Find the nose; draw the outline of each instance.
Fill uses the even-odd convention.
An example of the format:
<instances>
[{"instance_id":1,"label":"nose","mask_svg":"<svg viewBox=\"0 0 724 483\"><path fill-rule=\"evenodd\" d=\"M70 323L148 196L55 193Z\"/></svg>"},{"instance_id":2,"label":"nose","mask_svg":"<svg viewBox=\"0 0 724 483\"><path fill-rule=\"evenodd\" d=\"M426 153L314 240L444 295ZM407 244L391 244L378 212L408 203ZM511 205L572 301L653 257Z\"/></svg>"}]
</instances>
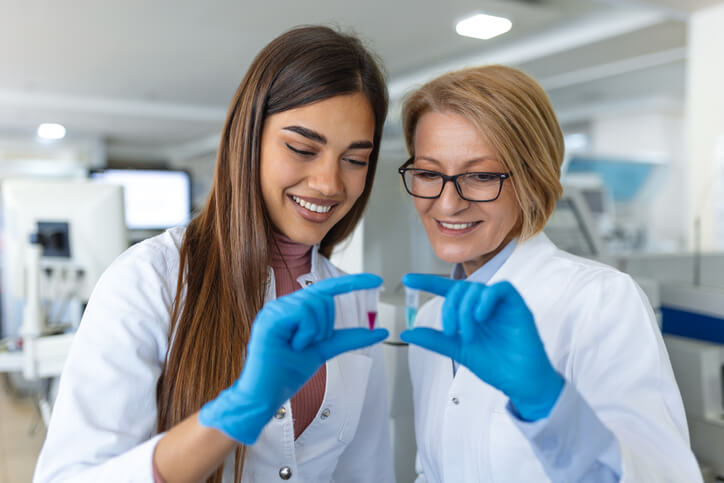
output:
<instances>
[{"instance_id":1,"label":"nose","mask_svg":"<svg viewBox=\"0 0 724 483\"><path fill-rule=\"evenodd\" d=\"M337 195L344 191L344 187L338 160L330 156L320 160L312 165L307 179L309 187L324 196L329 197Z\"/></svg>"},{"instance_id":2,"label":"nose","mask_svg":"<svg viewBox=\"0 0 724 483\"><path fill-rule=\"evenodd\" d=\"M446 182L440 197L436 200L438 208L442 213L448 215L455 214L465 209L469 206L470 202L461 198L453 182Z\"/></svg>"}]
</instances>

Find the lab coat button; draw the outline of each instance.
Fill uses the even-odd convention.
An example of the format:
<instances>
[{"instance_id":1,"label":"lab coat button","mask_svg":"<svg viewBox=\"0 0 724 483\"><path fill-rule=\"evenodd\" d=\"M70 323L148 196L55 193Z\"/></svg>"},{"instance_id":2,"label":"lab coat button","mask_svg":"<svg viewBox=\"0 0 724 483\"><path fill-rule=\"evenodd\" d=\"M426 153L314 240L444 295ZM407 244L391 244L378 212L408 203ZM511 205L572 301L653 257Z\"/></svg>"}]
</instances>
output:
<instances>
[{"instance_id":1,"label":"lab coat button","mask_svg":"<svg viewBox=\"0 0 724 483\"><path fill-rule=\"evenodd\" d=\"M457 397L453 396L451 400L453 404L458 405L459 403L459 399Z\"/></svg>"},{"instance_id":2,"label":"lab coat button","mask_svg":"<svg viewBox=\"0 0 724 483\"><path fill-rule=\"evenodd\" d=\"M291 469L287 466L283 466L279 471L279 475L282 480L288 480L292 477L292 473Z\"/></svg>"},{"instance_id":3,"label":"lab coat button","mask_svg":"<svg viewBox=\"0 0 724 483\"><path fill-rule=\"evenodd\" d=\"M282 406L276 412L274 416L276 419L280 420L284 418L286 414L286 408Z\"/></svg>"},{"instance_id":4,"label":"lab coat button","mask_svg":"<svg viewBox=\"0 0 724 483\"><path fill-rule=\"evenodd\" d=\"M305 283L306 286L309 286L313 284L314 283L313 280L306 280Z\"/></svg>"},{"instance_id":5,"label":"lab coat button","mask_svg":"<svg viewBox=\"0 0 724 483\"><path fill-rule=\"evenodd\" d=\"M328 418L330 414L330 410L327 408L325 408L321 413L321 419L323 420Z\"/></svg>"}]
</instances>

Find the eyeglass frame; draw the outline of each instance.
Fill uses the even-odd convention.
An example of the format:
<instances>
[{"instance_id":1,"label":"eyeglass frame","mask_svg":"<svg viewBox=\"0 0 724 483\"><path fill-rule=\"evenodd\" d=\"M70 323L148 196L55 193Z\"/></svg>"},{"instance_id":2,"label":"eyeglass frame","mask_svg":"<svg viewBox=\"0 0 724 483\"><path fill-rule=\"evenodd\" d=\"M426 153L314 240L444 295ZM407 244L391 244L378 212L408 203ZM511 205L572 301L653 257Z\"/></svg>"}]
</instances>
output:
<instances>
[{"instance_id":1,"label":"eyeglass frame","mask_svg":"<svg viewBox=\"0 0 724 483\"><path fill-rule=\"evenodd\" d=\"M448 181L452 182L460 198L466 201L483 203L496 201L500 196L504 181L512 176L512 172L504 173L482 172L469 172L459 173L455 175L447 175L436 171L417 168L405 167L414 162L415 156L410 158L398 168L398 172L401 176L403 184L406 190L411 196L423 199L437 199L441 196ZM467 198L462 194L462 190L457 181L459 177L474 174L483 174L496 177L500 180L498 192L495 198L487 200L475 200ZM409 189L405 180L405 172L414 170L430 173L440 176L443 181L440 191L437 196L422 196L414 194Z\"/></svg>"}]
</instances>

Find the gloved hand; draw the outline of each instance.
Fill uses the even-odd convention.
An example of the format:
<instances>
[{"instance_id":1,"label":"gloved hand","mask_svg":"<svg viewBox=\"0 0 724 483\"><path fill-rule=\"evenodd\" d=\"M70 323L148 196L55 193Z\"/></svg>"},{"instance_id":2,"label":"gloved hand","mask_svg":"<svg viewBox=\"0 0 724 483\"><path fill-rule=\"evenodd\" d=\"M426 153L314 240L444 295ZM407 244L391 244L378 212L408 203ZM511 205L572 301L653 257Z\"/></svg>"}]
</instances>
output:
<instances>
[{"instance_id":1,"label":"gloved hand","mask_svg":"<svg viewBox=\"0 0 724 483\"><path fill-rule=\"evenodd\" d=\"M555 370L549 361L536 327L533 315L516 289L506 281L487 286L479 283L453 280L437 276L421 274L406 274L402 280L405 286L426 291L445 297L442 309L442 332L429 328L420 327L402 332L400 339L452 358L469 369L482 380L506 394L519 415L525 420L534 421L548 416L563 388L564 380Z\"/></svg>"},{"instance_id":2,"label":"gloved hand","mask_svg":"<svg viewBox=\"0 0 724 483\"><path fill-rule=\"evenodd\" d=\"M334 329L335 311L333 296L357 290L377 287L383 282L380 277L370 274L357 274L322 280L309 287L268 302L259 312L253 324L245 363L240 377L233 385L221 392L217 398L204 405L199 414L199 421L202 425L216 428L242 444L254 444L263 428L282 404L293 396L314 374L325 361L347 351L354 350L380 342L389 335L386 329L370 330L366 328Z\"/></svg>"}]
</instances>

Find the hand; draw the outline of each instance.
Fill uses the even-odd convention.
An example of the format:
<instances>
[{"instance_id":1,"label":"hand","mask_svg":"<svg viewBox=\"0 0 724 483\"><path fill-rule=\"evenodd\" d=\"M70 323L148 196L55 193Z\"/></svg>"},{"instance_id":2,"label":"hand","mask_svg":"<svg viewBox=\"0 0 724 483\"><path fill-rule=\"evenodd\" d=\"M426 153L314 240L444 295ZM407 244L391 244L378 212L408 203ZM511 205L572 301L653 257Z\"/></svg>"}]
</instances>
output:
<instances>
[{"instance_id":1,"label":"hand","mask_svg":"<svg viewBox=\"0 0 724 483\"><path fill-rule=\"evenodd\" d=\"M216 398L204 405L199 414L199 421L202 425L214 427L243 444L253 444L276 410L302 387L327 360L344 352L372 345L386 338L389 333L384 329L370 330L366 328L334 329L335 313L333 296L358 290L377 287L383 282L379 276L368 274L357 274L322 280L311 286L266 303L255 318L247 350L247 356L240 378Z\"/></svg>"},{"instance_id":2,"label":"hand","mask_svg":"<svg viewBox=\"0 0 724 483\"><path fill-rule=\"evenodd\" d=\"M442 309L442 332L429 328L422 327L402 332L400 339L452 358L469 369L483 381L498 389L508 396L519 415L525 420L534 421L548 416L562 390L564 381L550 363L538 333L533 316L521 296L509 282L501 282L488 286L479 283L453 280L432 275L418 274L408 274L403 277L403 284L409 287L423 290L445 297Z\"/></svg>"}]
</instances>

